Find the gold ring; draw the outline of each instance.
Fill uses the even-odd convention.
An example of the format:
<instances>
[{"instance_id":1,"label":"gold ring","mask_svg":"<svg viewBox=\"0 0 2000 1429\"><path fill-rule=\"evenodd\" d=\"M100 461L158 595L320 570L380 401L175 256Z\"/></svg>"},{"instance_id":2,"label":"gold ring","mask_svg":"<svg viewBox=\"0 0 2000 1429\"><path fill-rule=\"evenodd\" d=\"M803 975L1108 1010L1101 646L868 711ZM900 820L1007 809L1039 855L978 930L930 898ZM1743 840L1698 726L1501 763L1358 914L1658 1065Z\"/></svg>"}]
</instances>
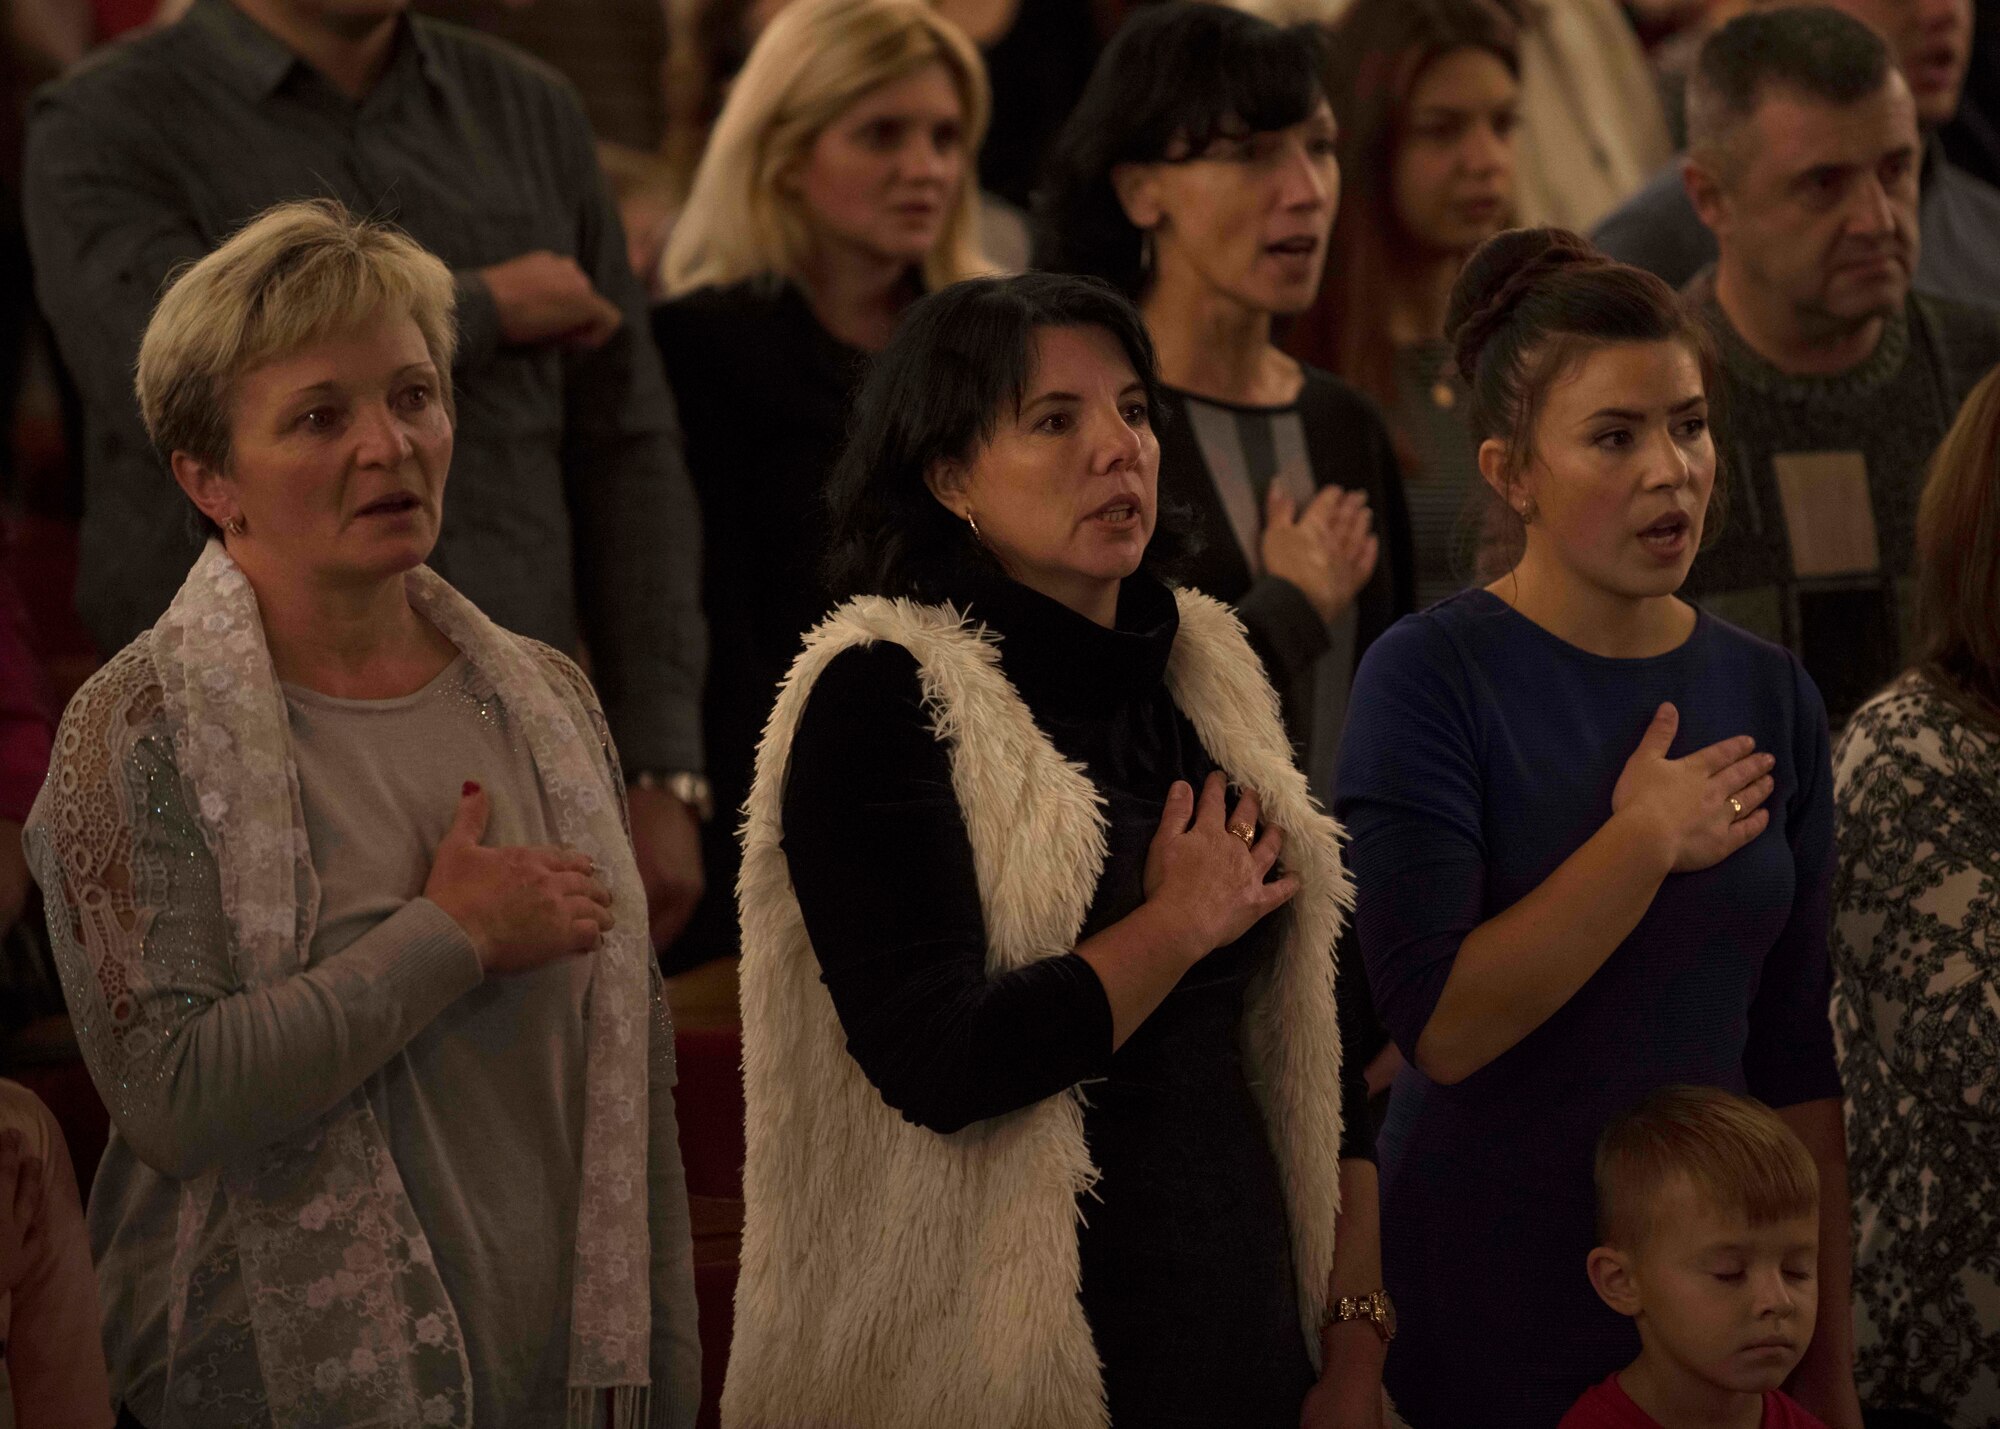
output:
<instances>
[{"instance_id":1,"label":"gold ring","mask_svg":"<svg viewBox=\"0 0 2000 1429\"><path fill-rule=\"evenodd\" d=\"M1734 817L1738 819L1742 817L1744 812L1743 807L1738 798L1734 796L1730 796L1727 801L1733 812Z\"/></svg>"},{"instance_id":2,"label":"gold ring","mask_svg":"<svg viewBox=\"0 0 2000 1429\"><path fill-rule=\"evenodd\" d=\"M1226 832L1244 841L1247 847L1254 847L1256 836L1255 826L1236 824L1227 826Z\"/></svg>"}]
</instances>

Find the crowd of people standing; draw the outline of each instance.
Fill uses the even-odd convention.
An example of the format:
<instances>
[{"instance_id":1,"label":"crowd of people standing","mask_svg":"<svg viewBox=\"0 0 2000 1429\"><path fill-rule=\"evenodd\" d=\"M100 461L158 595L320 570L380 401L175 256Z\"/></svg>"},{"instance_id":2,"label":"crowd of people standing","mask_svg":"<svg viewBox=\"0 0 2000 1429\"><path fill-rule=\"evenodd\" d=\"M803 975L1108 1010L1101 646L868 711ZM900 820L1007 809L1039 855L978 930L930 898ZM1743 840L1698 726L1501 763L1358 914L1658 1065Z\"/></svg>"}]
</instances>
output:
<instances>
[{"instance_id":1,"label":"crowd of people standing","mask_svg":"<svg viewBox=\"0 0 2000 1429\"><path fill-rule=\"evenodd\" d=\"M196 0L42 88L29 111L18 191L37 298L75 400L79 612L104 661L57 714L13 585L0 570L0 932L30 912L112 1135L84 1188L46 1106L0 1080L0 1390L21 1429L335 1429L339 1426L882 1426L1997 1429L2000 1418L2000 323L2000 191L1982 174L1973 1L1372 0L1317 6L1101 2L1079 30L1028 0L713 0L696 29L735 48L669 224L619 191L570 82L507 44L387 0ZM720 960L741 984L744 1218L726 1379L705 1386L666 971ZM1034 59L1034 26L1086 38L1095 63ZM1566 191L1553 154L1594 151Z\"/></svg>"}]
</instances>

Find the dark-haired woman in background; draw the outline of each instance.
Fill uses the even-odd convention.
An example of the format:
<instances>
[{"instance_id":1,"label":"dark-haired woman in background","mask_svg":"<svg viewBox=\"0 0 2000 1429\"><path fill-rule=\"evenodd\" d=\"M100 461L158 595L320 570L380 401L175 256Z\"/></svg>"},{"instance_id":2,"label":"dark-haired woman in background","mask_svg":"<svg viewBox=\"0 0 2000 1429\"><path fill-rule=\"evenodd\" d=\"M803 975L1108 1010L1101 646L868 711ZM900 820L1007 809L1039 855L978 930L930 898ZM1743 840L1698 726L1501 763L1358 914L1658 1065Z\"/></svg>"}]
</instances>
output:
<instances>
[{"instance_id":1,"label":"dark-haired woman in background","mask_svg":"<svg viewBox=\"0 0 2000 1429\"><path fill-rule=\"evenodd\" d=\"M1155 575L1174 533L1156 535L1158 379L1140 315L1101 285L1033 274L953 285L914 304L860 392L854 438L833 480L835 613L811 635L774 708L748 803L740 899L747 1120L746 1223L724 1418L733 1425L864 1424L874 1429L1071 1429L1188 1424L1359 1429L1382 1421L1373 1179L1350 1180L1340 1128L1360 1123L1358 1079L1343 1079L1331 957L1345 884L1333 823L1313 805L1256 659L1226 607Z\"/></svg>"},{"instance_id":2,"label":"dark-haired woman in background","mask_svg":"<svg viewBox=\"0 0 2000 1429\"><path fill-rule=\"evenodd\" d=\"M1453 283L1468 254L1505 226L1513 207L1518 62L1514 24L1494 0L1357 0L1338 25L1329 55L1330 100L1340 125L1339 153L1347 187L1332 235L1328 271L1315 304L1287 331L1286 349L1343 377L1380 405L1397 439L1414 550L1415 599L1419 609L1463 588L1475 577L1482 536L1495 519L1494 497L1479 476L1467 417L1469 397L1445 336L1445 312Z\"/></svg>"},{"instance_id":3,"label":"dark-haired woman in background","mask_svg":"<svg viewBox=\"0 0 2000 1429\"><path fill-rule=\"evenodd\" d=\"M1304 311L1318 289L1339 189L1335 123L1320 82L1320 35L1310 27L1283 29L1221 5L1170 3L1141 10L1114 36L1056 147L1034 217L1036 267L1102 277L1141 304L1168 391L1160 430L1162 499L1190 508L1201 547L1184 574L1192 585L1236 605L1283 703L1288 725L1322 797L1330 785L1355 662L1372 640L1412 606L1408 532L1395 460L1379 412L1346 384L1282 353L1272 342L1274 320Z\"/></svg>"},{"instance_id":4,"label":"dark-haired woman in background","mask_svg":"<svg viewBox=\"0 0 2000 1429\"><path fill-rule=\"evenodd\" d=\"M1633 1325L1598 1303L1582 1270L1593 1238L1592 1148L1608 1119L1668 1083L1744 1090L1775 1107L1816 1156L1822 1195L1819 1331L1794 1380L1796 1397L1837 1429L1859 1425L1848 1358L1848 1203L1839 1093L1827 1007L1833 799L1823 703L1795 658L1677 599L1709 518L1718 468L1706 410L1712 356L1702 332L1658 278L1608 261L1570 233L1543 229L1502 233L1470 258L1449 306L1483 477L1518 518L1519 554L1508 574L1403 621L1372 648L1358 677L1338 788L1360 894L1355 921L1379 1010L1405 1055L1380 1141L1385 1274L1404 1320L1386 1369L1390 1392L1412 1425L1542 1429L1638 1351Z\"/></svg>"}]
</instances>

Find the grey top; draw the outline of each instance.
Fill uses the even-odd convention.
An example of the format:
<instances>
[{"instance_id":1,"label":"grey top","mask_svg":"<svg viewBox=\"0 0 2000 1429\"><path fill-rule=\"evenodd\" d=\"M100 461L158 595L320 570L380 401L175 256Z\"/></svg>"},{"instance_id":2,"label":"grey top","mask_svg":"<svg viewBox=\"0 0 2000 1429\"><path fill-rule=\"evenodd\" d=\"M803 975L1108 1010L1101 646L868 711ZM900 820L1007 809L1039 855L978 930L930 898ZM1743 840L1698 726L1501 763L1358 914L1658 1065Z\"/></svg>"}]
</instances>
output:
<instances>
[{"instance_id":1,"label":"grey top","mask_svg":"<svg viewBox=\"0 0 2000 1429\"><path fill-rule=\"evenodd\" d=\"M1921 244L1913 284L1919 291L1968 303L1992 304L2000 291L2000 191L1950 162L1934 137L1926 143L1918 215ZM1610 257L1652 271L1678 289L1717 259L1717 244L1686 196L1678 161L1666 168L1599 224L1590 237Z\"/></svg>"},{"instance_id":2,"label":"grey top","mask_svg":"<svg viewBox=\"0 0 2000 1429\"><path fill-rule=\"evenodd\" d=\"M1406 449L1404 495L1409 513L1415 557L1416 605L1421 610L1478 582L1479 555L1488 515L1496 501L1480 476L1467 415L1469 395L1453 364L1450 343L1437 338L1397 349L1396 360L1397 404L1388 417Z\"/></svg>"},{"instance_id":3,"label":"grey top","mask_svg":"<svg viewBox=\"0 0 2000 1429\"><path fill-rule=\"evenodd\" d=\"M469 939L449 916L421 895L437 844L455 816L463 780L480 781L492 800L487 845L551 843L553 824L528 747L499 701L461 658L418 693L386 701L339 700L286 686L294 755L321 903L307 971L263 993L235 996L213 867L185 855L172 873L177 886L148 939L148 951L213 984L214 1000L189 998L187 1036L161 1038L159 1053L177 1064L113 1089L121 1114L89 1202L114 1389L145 1423L159 1423L166 1368L165 1273L173 1242L179 1184L155 1167L187 1175L291 1133L359 1086L368 1097L463 1327L480 1429L539 1429L564 1422L570 1293L582 1127L587 961L566 961L529 974L486 982ZM671 1044L663 1011L655 1016L648 1137L652 1244L654 1429L692 1424L700 1375L687 1210L673 1107ZM153 790L154 835L199 851L202 837L169 777ZM134 1145L126 1129L157 1125L160 1145Z\"/></svg>"},{"instance_id":4,"label":"grey top","mask_svg":"<svg viewBox=\"0 0 2000 1429\"><path fill-rule=\"evenodd\" d=\"M1310 462L1303 419L1298 405L1250 408L1183 393L1187 414L1232 532L1253 576L1262 576L1261 551L1265 501L1273 484L1282 487L1303 511L1320 489ZM1331 789L1356 661L1358 616L1352 601L1328 628L1328 644L1308 672L1310 729L1306 742L1306 771L1316 790Z\"/></svg>"},{"instance_id":5,"label":"grey top","mask_svg":"<svg viewBox=\"0 0 2000 1429\"><path fill-rule=\"evenodd\" d=\"M699 697L706 649L698 598L699 524L675 418L619 223L573 88L541 65L497 43L418 16L405 21L386 73L356 104L226 0L199 0L179 24L104 49L36 98L22 180L38 295L83 395L85 494L78 605L100 650L117 651L163 612L199 551L185 501L147 442L131 384L138 344L164 280L276 201L323 195L397 224L450 265L458 277L457 450L434 567L502 626L575 654L585 642L611 726L629 767L700 770ZM620 332L594 353L506 345L479 269L540 248L573 257L627 317Z\"/></svg>"}]
</instances>

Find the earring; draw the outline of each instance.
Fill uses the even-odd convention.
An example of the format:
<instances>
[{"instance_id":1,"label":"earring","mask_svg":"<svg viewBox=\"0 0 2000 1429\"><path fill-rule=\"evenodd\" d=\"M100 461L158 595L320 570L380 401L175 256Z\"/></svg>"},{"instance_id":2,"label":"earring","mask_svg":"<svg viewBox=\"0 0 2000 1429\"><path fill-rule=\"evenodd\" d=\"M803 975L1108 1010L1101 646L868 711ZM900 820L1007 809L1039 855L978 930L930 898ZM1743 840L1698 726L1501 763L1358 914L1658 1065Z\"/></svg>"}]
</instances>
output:
<instances>
[{"instance_id":1,"label":"earring","mask_svg":"<svg viewBox=\"0 0 2000 1429\"><path fill-rule=\"evenodd\" d=\"M1155 263L1156 251L1155 233L1152 228L1140 229L1139 269L1142 277L1151 277Z\"/></svg>"},{"instance_id":2,"label":"earring","mask_svg":"<svg viewBox=\"0 0 2000 1429\"><path fill-rule=\"evenodd\" d=\"M976 543L985 546L983 536L978 527L974 513L968 508L965 516L972 535Z\"/></svg>"},{"instance_id":3,"label":"earring","mask_svg":"<svg viewBox=\"0 0 2000 1429\"><path fill-rule=\"evenodd\" d=\"M247 532L247 526L240 513L224 522L222 528L227 535L234 537L241 537Z\"/></svg>"},{"instance_id":4,"label":"earring","mask_svg":"<svg viewBox=\"0 0 2000 1429\"><path fill-rule=\"evenodd\" d=\"M1517 513L1524 525L1532 523L1537 515L1537 508L1531 496L1524 499L1517 509Z\"/></svg>"}]
</instances>

